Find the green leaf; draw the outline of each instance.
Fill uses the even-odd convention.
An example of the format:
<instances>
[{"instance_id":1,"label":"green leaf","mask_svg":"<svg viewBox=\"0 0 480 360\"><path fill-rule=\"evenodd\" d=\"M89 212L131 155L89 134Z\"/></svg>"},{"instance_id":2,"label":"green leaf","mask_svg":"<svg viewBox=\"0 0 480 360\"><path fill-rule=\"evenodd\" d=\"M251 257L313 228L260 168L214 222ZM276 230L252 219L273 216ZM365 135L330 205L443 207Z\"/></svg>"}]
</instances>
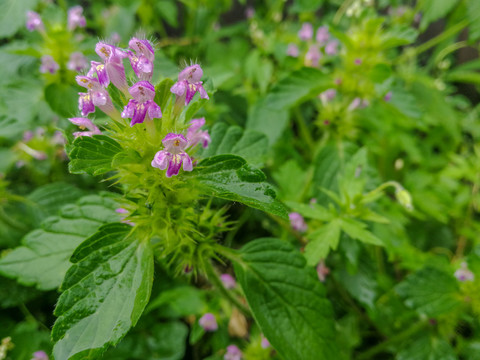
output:
<instances>
[{"instance_id":1,"label":"green leaf","mask_svg":"<svg viewBox=\"0 0 480 360\"><path fill-rule=\"evenodd\" d=\"M233 155L218 155L206 159L200 162L196 168L189 174L184 174L185 177L193 177L198 180L205 193L221 198L233 201L237 201L249 206L281 217L287 219L288 213L284 205L276 199L276 195L271 185L265 182L266 178L262 171L248 165L243 158Z\"/></svg>"},{"instance_id":2,"label":"green leaf","mask_svg":"<svg viewBox=\"0 0 480 360\"><path fill-rule=\"evenodd\" d=\"M57 215L60 209L64 206L71 203L75 203L84 193L83 191L70 184L60 182L56 182L42 186L33 191L27 198L34 204L32 215L35 219L37 224L49 216Z\"/></svg>"},{"instance_id":3,"label":"green leaf","mask_svg":"<svg viewBox=\"0 0 480 360\"><path fill-rule=\"evenodd\" d=\"M441 338L430 335L428 332L423 332L411 338L402 348L398 353L396 359L399 360L457 360L458 358L455 353L455 352L448 342Z\"/></svg>"},{"instance_id":4,"label":"green leaf","mask_svg":"<svg viewBox=\"0 0 480 360\"><path fill-rule=\"evenodd\" d=\"M469 30L469 39L472 41L478 40L480 37L480 2L476 0L466 0L467 12L467 16L470 21Z\"/></svg>"},{"instance_id":5,"label":"green leaf","mask_svg":"<svg viewBox=\"0 0 480 360\"><path fill-rule=\"evenodd\" d=\"M435 317L439 315L451 312L462 305L457 282L453 275L448 274L435 268L427 267L409 276L401 283L396 288L397 293L405 299L405 304L410 307L415 309L420 314L425 314L430 317Z\"/></svg>"},{"instance_id":6,"label":"green leaf","mask_svg":"<svg viewBox=\"0 0 480 360\"><path fill-rule=\"evenodd\" d=\"M154 101L160 106L163 111L165 107L165 104L166 106L168 100L172 94L169 89L174 85L174 81L170 78L166 78L158 84L155 88L155 96Z\"/></svg>"},{"instance_id":7,"label":"green leaf","mask_svg":"<svg viewBox=\"0 0 480 360\"><path fill-rule=\"evenodd\" d=\"M336 250L339 242L341 229L339 220L333 220L307 235L309 241L305 248L305 256L308 265L313 266L318 264L320 260L325 259L328 254L330 249Z\"/></svg>"},{"instance_id":8,"label":"green leaf","mask_svg":"<svg viewBox=\"0 0 480 360\"><path fill-rule=\"evenodd\" d=\"M262 238L249 243L243 247L240 253L240 262L235 264L235 273L245 293L248 303L259 326L272 345L285 359L294 360L336 359L339 355L336 348L333 315L329 301L325 297L325 290L312 268L306 267L305 258L289 244L281 240L270 238Z\"/></svg>"},{"instance_id":9,"label":"green leaf","mask_svg":"<svg viewBox=\"0 0 480 360\"><path fill-rule=\"evenodd\" d=\"M280 197L285 200L298 201L301 199L302 193L299 189L303 189L305 185L306 179L306 174L304 169L294 160L289 160L281 165L272 175L278 185L279 189ZM292 176L293 173L296 176Z\"/></svg>"},{"instance_id":10,"label":"green leaf","mask_svg":"<svg viewBox=\"0 0 480 360\"><path fill-rule=\"evenodd\" d=\"M112 83L110 83L107 89L108 92L111 98L113 103L116 107L118 110L122 111L127 103L127 100L124 94Z\"/></svg>"},{"instance_id":11,"label":"green leaf","mask_svg":"<svg viewBox=\"0 0 480 360\"><path fill-rule=\"evenodd\" d=\"M201 315L206 305L204 292L194 287L188 286L181 286L175 288L162 291L159 296L150 302L145 312L147 313L154 310L159 309L160 316L170 318L179 318L191 315Z\"/></svg>"},{"instance_id":12,"label":"green leaf","mask_svg":"<svg viewBox=\"0 0 480 360\"><path fill-rule=\"evenodd\" d=\"M248 162L252 164L260 164L262 163L268 148L268 140L264 134L251 130L244 130L238 126L229 126L226 124L221 122L215 124L210 131L211 138L211 142L206 149L202 149L201 154L204 157L210 157L215 155L230 154L241 156Z\"/></svg>"},{"instance_id":13,"label":"green leaf","mask_svg":"<svg viewBox=\"0 0 480 360\"><path fill-rule=\"evenodd\" d=\"M75 174L84 173L92 175L97 175L105 173L112 170L112 161L115 155L121 151L122 151L122 147L113 139L107 136L101 135L95 135L91 137L85 136L81 136L75 139L69 154L70 159L69 168L70 172Z\"/></svg>"},{"instance_id":14,"label":"green leaf","mask_svg":"<svg viewBox=\"0 0 480 360\"><path fill-rule=\"evenodd\" d=\"M2 0L0 3L0 38L5 37L9 37L15 34L18 29L25 26L26 16L26 12L29 10L33 10L38 2L38 0Z\"/></svg>"},{"instance_id":15,"label":"green leaf","mask_svg":"<svg viewBox=\"0 0 480 360\"><path fill-rule=\"evenodd\" d=\"M352 238L368 244L371 244L379 246L384 246L383 242L377 237L369 231L365 229L366 225L353 219L349 218L341 218L341 228L346 234Z\"/></svg>"},{"instance_id":16,"label":"green leaf","mask_svg":"<svg viewBox=\"0 0 480 360\"><path fill-rule=\"evenodd\" d=\"M262 133L267 136L270 145L273 145L280 137L287 126L289 118L288 111L267 107L267 99L260 99L249 111L247 122L247 129L254 130Z\"/></svg>"},{"instance_id":17,"label":"green leaf","mask_svg":"<svg viewBox=\"0 0 480 360\"><path fill-rule=\"evenodd\" d=\"M436 0L423 0L420 2L420 6L419 10L423 12L420 28L422 31L426 30L429 24L446 16L451 12L458 2L458 0L444 0L440 1Z\"/></svg>"},{"instance_id":18,"label":"green leaf","mask_svg":"<svg viewBox=\"0 0 480 360\"><path fill-rule=\"evenodd\" d=\"M323 221L328 221L333 218L333 214L321 205L315 204L303 204L289 201L285 203L295 212L298 212L303 216L307 218L315 219Z\"/></svg>"},{"instance_id":19,"label":"green leaf","mask_svg":"<svg viewBox=\"0 0 480 360\"><path fill-rule=\"evenodd\" d=\"M35 285L39 290L51 290L57 288L61 283L70 264L69 259L76 247L87 237L91 235L102 225L108 222L118 221L118 216L115 212L117 204L113 195L105 193L100 195L86 196L80 199L76 205L68 205L62 208L59 216L51 217L43 222L41 228L28 233L22 241L22 246L15 248L0 259L0 273L6 277L15 278L21 284L29 286Z\"/></svg>"},{"instance_id":20,"label":"green leaf","mask_svg":"<svg viewBox=\"0 0 480 360\"><path fill-rule=\"evenodd\" d=\"M12 307L17 306L30 300L40 295L40 292L30 287L26 287L19 285L16 281L2 277L0 275L0 308L8 308Z\"/></svg>"},{"instance_id":21,"label":"green leaf","mask_svg":"<svg viewBox=\"0 0 480 360\"><path fill-rule=\"evenodd\" d=\"M45 88L45 100L53 111L60 115L64 117L70 117L74 116L78 112L77 107L78 91L72 85L63 83L58 84L56 83L52 83Z\"/></svg>"},{"instance_id":22,"label":"green leaf","mask_svg":"<svg viewBox=\"0 0 480 360\"><path fill-rule=\"evenodd\" d=\"M317 95L331 85L329 78L318 69L310 68L306 67L292 73L278 83L264 99L260 99L250 112L247 122L247 128L259 131L265 134L270 139L270 145L273 145L285 129L288 123L288 115L287 110L297 104Z\"/></svg>"},{"instance_id":23,"label":"green leaf","mask_svg":"<svg viewBox=\"0 0 480 360\"><path fill-rule=\"evenodd\" d=\"M99 231L83 242L73 254L71 260L75 264L68 270L61 288L64 290L58 301L54 314L58 317L52 331L52 338L55 343L53 354L56 359L97 359L109 345L115 345L137 322L149 299L153 278L153 254L149 243L138 239L133 235L128 236L132 227L126 224L112 223L101 227Z\"/></svg>"}]
</instances>

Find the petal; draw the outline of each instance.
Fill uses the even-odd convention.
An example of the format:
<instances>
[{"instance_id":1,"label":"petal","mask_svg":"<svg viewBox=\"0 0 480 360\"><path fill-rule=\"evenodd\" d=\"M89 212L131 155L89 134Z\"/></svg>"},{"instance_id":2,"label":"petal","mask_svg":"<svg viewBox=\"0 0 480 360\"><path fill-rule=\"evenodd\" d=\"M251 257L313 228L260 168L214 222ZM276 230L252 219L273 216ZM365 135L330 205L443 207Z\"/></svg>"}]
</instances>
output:
<instances>
[{"instance_id":1,"label":"petal","mask_svg":"<svg viewBox=\"0 0 480 360\"><path fill-rule=\"evenodd\" d=\"M167 168L169 160L171 156L172 155L167 152L168 151L162 150L155 154L154 158L152 161L151 165L162 170L164 170Z\"/></svg>"},{"instance_id":2,"label":"petal","mask_svg":"<svg viewBox=\"0 0 480 360\"><path fill-rule=\"evenodd\" d=\"M197 83L198 90L200 94L201 98L205 99L209 99L209 97L207 93L203 87L201 83L200 84L199 86Z\"/></svg>"},{"instance_id":3,"label":"petal","mask_svg":"<svg viewBox=\"0 0 480 360\"><path fill-rule=\"evenodd\" d=\"M189 83L186 88L185 103L185 105L188 105L191 101L193 98L193 97L197 91L197 87L195 84L191 84Z\"/></svg>"},{"instance_id":4,"label":"petal","mask_svg":"<svg viewBox=\"0 0 480 360\"><path fill-rule=\"evenodd\" d=\"M96 127L92 122L90 119L82 117L77 117L75 118L69 118L68 120L75 125L79 126L82 129L94 130Z\"/></svg>"},{"instance_id":5,"label":"petal","mask_svg":"<svg viewBox=\"0 0 480 360\"><path fill-rule=\"evenodd\" d=\"M110 62L105 64L106 73L107 73L110 80L117 88L121 90L126 89L128 88L128 84L126 80L126 77L124 68L123 63L116 63Z\"/></svg>"},{"instance_id":6,"label":"petal","mask_svg":"<svg viewBox=\"0 0 480 360\"><path fill-rule=\"evenodd\" d=\"M165 137L162 141L163 146L165 147L167 151L174 154L178 154L184 150L188 143L184 136L180 134L170 133L165 136Z\"/></svg>"},{"instance_id":7,"label":"petal","mask_svg":"<svg viewBox=\"0 0 480 360\"><path fill-rule=\"evenodd\" d=\"M149 100L153 100L155 96L155 89L151 83L147 81L140 81L138 82L128 89L129 92L135 100L141 103L147 102Z\"/></svg>"},{"instance_id":8,"label":"petal","mask_svg":"<svg viewBox=\"0 0 480 360\"><path fill-rule=\"evenodd\" d=\"M171 156L166 174L167 177L170 177L174 175L178 175L180 169L182 164L182 156L179 154L175 154Z\"/></svg>"},{"instance_id":9,"label":"petal","mask_svg":"<svg viewBox=\"0 0 480 360\"><path fill-rule=\"evenodd\" d=\"M190 83L196 83L201 80L201 79L203 75L203 71L199 65L198 64L194 64L194 65L188 67L183 70L179 73L178 80L181 81L187 81Z\"/></svg>"},{"instance_id":10,"label":"petal","mask_svg":"<svg viewBox=\"0 0 480 360\"><path fill-rule=\"evenodd\" d=\"M171 87L170 91L178 96L183 96L185 92L187 84L187 82L185 81L178 81Z\"/></svg>"},{"instance_id":11,"label":"petal","mask_svg":"<svg viewBox=\"0 0 480 360\"><path fill-rule=\"evenodd\" d=\"M184 152L181 155L183 159L183 170L186 171L191 171L193 170L192 161L188 154Z\"/></svg>"},{"instance_id":12,"label":"petal","mask_svg":"<svg viewBox=\"0 0 480 360\"><path fill-rule=\"evenodd\" d=\"M99 106L106 105L108 101L109 96L107 92L104 90L100 90L102 91L92 91L90 92L92 99L93 103L95 106Z\"/></svg>"},{"instance_id":13,"label":"petal","mask_svg":"<svg viewBox=\"0 0 480 360\"><path fill-rule=\"evenodd\" d=\"M131 118L133 117L136 106L136 101L134 100L130 100L126 106L124 108L123 112L121 113L121 117L124 118Z\"/></svg>"},{"instance_id":14,"label":"petal","mask_svg":"<svg viewBox=\"0 0 480 360\"><path fill-rule=\"evenodd\" d=\"M146 105L148 110L148 115L150 119L159 118L163 117L162 116L161 108L152 100L147 103Z\"/></svg>"},{"instance_id":15,"label":"petal","mask_svg":"<svg viewBox=\"0 0 480 360\"><path fill-rule=\"evenodd\" d=\"M95 105L94 105L91 97L90 94L86 93L79 93L79 109L81 112L82 116L86 116L90 113L93 113L95 110Z\"/></svg>"},{"instance_id":16,"label":"petal","mask_svg":"<svg viewBox=\"0 0 480 360\"><path fill-rule=\"evenodd\" d=\"M137 102L137 105L134 111L134 114L131 121L130 126L132 126L139 123L143 123L144 122L147 110L147 107L143 104L138 104Z\"/></svg>"}]
</instances>

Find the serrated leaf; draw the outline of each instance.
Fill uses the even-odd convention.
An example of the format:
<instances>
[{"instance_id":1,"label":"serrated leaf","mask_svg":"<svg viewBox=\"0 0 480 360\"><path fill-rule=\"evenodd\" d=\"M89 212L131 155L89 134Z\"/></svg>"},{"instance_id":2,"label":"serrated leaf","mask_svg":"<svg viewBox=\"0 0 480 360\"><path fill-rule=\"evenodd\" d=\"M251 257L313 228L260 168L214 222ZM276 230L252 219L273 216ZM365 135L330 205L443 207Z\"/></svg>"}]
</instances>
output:
<instances>
[{"instance_id":1,"label":"serrated leaf","mask_svg":"<svg viewBox=\"0 0 480 360\"><path fill-rule=\"evenodd\" d=\"M72 256L73 265L68 271L62 286L63 292L59 299L54 313L58 318L52 330L52 338L55 342L53 352L55 359L97 359L109 345L115 345L138 320L149 299L153 278L153 254L149 243L136 238L135 234L128 236L132 228L128 224L114 223L106 225L80 245Z\"/></svg>"},{"instance_id":2,"label":"serrated leaf","mask_svg":"<svg viewBox=\"0 0 480 360\"><path fill-rule=\"evenodd\" d=\"M396 290L399 295L404 298L406 305L414 309L420 314L426 314L427 316L434 317L443 314L448 313L461 306L458 285L455 278L451 275L434 268L428 267L408 276L403 282L396 286Z\"/></svg>"},{"instance_id":3,"label":"serrated leaf","mask_svg":"<svg viewBox=\"0 0 480 360\"><path fill-rule=\"evenodd\" d=\"M7 277L16 279L21 284L35 287L41 290L51 290L59 287L70 264L69 260L75 248L87 237L91 235L102 225L108 222L118 221L118 214L114 213L117 206L113 195L105 193L101 195L92 195L81 198L76 205L68 205L62 208L59 216L51 217L43 222L41 228L28 233L22 241L22 246L16 248L6 254L0 261L0 273Z\"/></svg>"},{"instance_id":4,"label":"serrated leaf","mask_svg":"<svg viewBox=\"0 0 480 360\"><path fill-rule=\"evenodd\" d=\"M336 359L339 355L336 348L333 315L329 301L325 297L325 290L312 268L306 267L305 259L288 242L270 238L263 238L251 242L242 248L240 254L241 262L235 264L235 273L245 293L249 305L259 326L272 345L285 359L294 360Z\"/></svg>"},{"instance_id":5,"label":"serrated leaf","mask_svg":"<svg viewBox=\"0 0 480 360\"><path fill-rule=\"evenodd\" d=\"M207 148L202 150L200 154L204 157L210 157L215 155L230 154L241 156L248 162L255 165L262 163L265 154L266 154L268 147L268 140L264 134L251 130L244 130L238 126L228 126L226 123L215 123L210 132L211 142Z\"/></svg>"},{"instance_id":6,"label":"serrated leaf","mask_svg":"<svg viewBox=\"0 0 480 360\"><path fill-rule=\"evenodd\" d=\"M281 217L286 219L288 215L286 208L281 202L277 200L275 192L269 183L265 182L266 178L263 172L248 165L243 158L233 155L218 155L206 159L200 162L196 168L190 173L183 176L196 178L204 192L210 195L233 201L237 201L249 206Z\"/></svg>"},{"instance_id":7,"label":"serrated leaf","mask_svg":"<svg viewBox=\"0 0 480 360\"><path fill-rule=\"evenodd\" d=\"M308 265L313 266L318 264L320 260L325 259L328 254L330 249L336 250L340 237L341 229L339 220L333 220L314 231L306 236L309 240L305 248L305 256Z\"/></svg>"},{"instance_id":8,"label":"serrated leaf","mask_svg":"<svg viewBox=\"0 0 480 360\"><path fill-rule=\"evenodd\" d=\"M365 243L380 246L384 246L383 242L371 232L365 229L366 225L353 219L349 218L341 218L341 227L344 232L349 236L354 239L358 240Z\"/></svg>"},{"instance_id":9,"label":"serrated leaf","mask_svg":"<svg viewBox=\"0 0 480 360\"><path fill-rule=\"evenodd\" d=\"M101 135L95 135L91 137L85 136L81 136L75 139L68 155L71 160L69 164L69 171L74 174L85 173L92 175L97 175L105 173L112 170L112 161L116 154L122 151L122 147L113 139L107 136Z\"/></svg>"}]
</instances>

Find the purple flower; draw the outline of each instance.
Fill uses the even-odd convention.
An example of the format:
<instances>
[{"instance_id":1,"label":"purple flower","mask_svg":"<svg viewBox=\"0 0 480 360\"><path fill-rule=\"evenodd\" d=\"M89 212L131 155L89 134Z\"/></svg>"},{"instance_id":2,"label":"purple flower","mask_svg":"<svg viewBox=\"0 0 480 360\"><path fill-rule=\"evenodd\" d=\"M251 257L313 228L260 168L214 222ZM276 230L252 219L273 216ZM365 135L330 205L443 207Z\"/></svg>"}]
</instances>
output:
<instances>
[{"instance_id":1,"label":"purple flower","mask_svg":"<svg viewBox=\"0 0 480 360\"><path fill-rule=\"evenodd\" d=\"M287 55L293 57L298 57L299 55L299 50L296 44L292 43L289 43L287 49Z\"/></svg>"},{"instance_id":2,"label":"purple flower","mask_svg":"<svg viewBox=\"0 0 480 360\"><path fill-rule=\"evenodd\" d=\"M66 141L66 140L62 132L57 130L53 135L51 139L52 144L55 145L65 145Z\"/></svg>"},{"instance_id":3,"label":"purple flower","mask_svg":"<svg viewBox=\"0 0 480 360\"><path fill-rule=\"evenodd\" d=\"M41 63L40 70L41 73L45 73L50 72L48 73L54 74L59 70L59 66L57 62L56 63L52 56L48 55L43 55L41 59Z\"/></svg>"},{"instance_id":4,"label":"purple flower","mask_svg":"<svg viewBox=\"0 0 480 360\"><path fill-rule=\"evenodd\" d=\"M338 52L338 48L337 48L339 44L338 42L339 41L333 40L329 42L328 42L325 47L325 53L328 55L336 55Z\"/></svg>"},{"instance_id":5,"label":"purple flower","mask_svg":"<svg viewBox=\"0 0 480 360\"><path fill-rule=\"evenodd\" d=\"M314 30L313 31L313 27L311 23L306 22L304 23L303 23L301 28L298 33L299 38L304 41L312 39Z\"/></svg>"},{"instance_id":6,"label":"purple flower","mask_svg":"<svg viewBox=\"0 0 480 360\"><path fill-rule=\"evenodd\" d=\"M390 90L384 97L384 101L389 102L391 100L392 96L392 92Z\"/></svg>"},{"instance_id":7,"label":"purple flower","mask_svg":"<svg viewBox=\"0 0 480 360\"><path fill-rule=\"evenodd\" d=\"M468 268L466 262L462 262L461 264L461 268L455 271L454 275L457 279L457 280L462 282L469 281L473 281L474 279L474 275Z\"/></svg>"},{"instance_id":8,"label":"purple flower","mask_svg":"<svg viewBox=\"0 0 480 360\"><path fill-rule=\"evenodd\" d=\"M95 70L100 80L99 70L106 72L101 76L106 76L107 78L101 82L107 82L107 86L111 82L124 93L128 93L128 85L126 79L123 61L128 55L120 49L118 47L101 42L97 43L95 51L101 57L104 62L104 68L102 67L98 68L97 64L95 69L91 69L88 75L92 77L92 71Z\"/></svg>"},{"instance_id":9,"label":"purple flower","mask_svg":"<svg viewBox=\"0 0 480 360\"><path fill-rule=\"evenodd\" d=\"M224 356L224 360L241 360L242 358L242 353L240 349L235 345L230 345L227 347L227 351L225 355Z\"/></svg>"},{"instance_id":10,"label":"purple flower","mask_svg":"<svg viewBox=\"0 0 480 360\"><path fill-rule=\"evenodd\" d=\"M262 334L261 337L261 347L264 349L266 349L270 347L271 346L270 343L266 337Z\"/></svg>"},{"instance_id":11,"label":"purple flower","mask_svg":"<svg viewBox=\"0 0 480 360\"><path fill-rule=\"evenodd\" d=\"M190 127L188 128L186 137L188 141L188 147L193 147L200 142L205 149L211 141L208 131L201 131L200 129L205 123L205 118L200 118L198 119L194 119L190 121Z\"/></svg>"},{"instance_id":12,"label":"purple flower","mask_svg":"<svg viewBox=\"0 0 480 360\"><path fill-rule=\"evenodd\" d=\"M226 273L219 276L225 288L230 289L232 289L236 287L236 282L234 278L229 274Z\"/></svg>"},{"instance_id":13,"label":"purple flower","mask_svg":"<svg viewBox=\"0 0 480 360\"><path fill-rule=\"evenodd\" d=\"M32 32L32 31L37 30L43 32L44 30L44 25L42 20L39 14L33 11L27 11L26 16L27 16L26 27L28 30Z\"/></svg>"},{"instance_id":14,"label":"purple flower","mask_svg":"<svg viewBox=\"0 0 480 360\"><path fill-rule=\"evenodd\" d=\"M360 58L356 58L354 61L354 64L358 66L362 64L362 60Z\"/></svg>"},{"instance_id":15,"label":"purple flower","mask_svg":"<svg viewBox=\"0 0 480 360\"><path fill-rule=\"evenodd\" d=\"M296 212L291 212L293 213L289 213L289 217L290 223L293 229L300 232L304 232L306 231L308 227L304 220L304 219L300 214Z\"/></svg>"},{"instance_id":16,"label":"purple flower","mask_svg":"<svg viewBox=\"0 0 480 360\"><path fill-rule=\"evenodd\" d=\"M129 42L129 47L135 51L135 54L131 51L128 52L128 56L132 67L135 73L140 80L151 81L153 73L154 50L150 43L146 40L139 39L134 37Z\"/></svg>"},{"instance_id":17,"label":"purple flower","mask_svg":"<svg viewBox=\"0 0 480 360\"><path fill-rule=\"evenodd\" d=\"M168 167L166 174L167 178L173 175L178 175L180 169L183 163L183 171L192 171L193 168L192 161L189 156L184 150L187 147L188 143L184 136L180 134L170 133L161 141L165 149L156 153L151 164L154 167L164 170Z\"/></svg>"},{"instance_id":18,"label":"purple flower","mask_svg":"<svg viewBox=\"0 0 480 360\"><path fill-rule=\"evenodd\" d=\"M334 99L336 95L336 90L334 89L327 89L319 95L320 100L321 100L323 105L325 106L326 104Z\"/></svg>"},{"instance_id":19,"label":"purple flower","mask_svg":"<svg viewBox=\"0 0 480 360\"><path fill-rule=\"evenodd\" d=\"M69 63L68 61L67 65L67 69L79 72L86 68L88 65L87 58L80 52L75 52L70 55Z\"/></svg>"},{"instance_id":20,"label":"purple flower","mask_svg":"<svg viewBox=\"0 0 480 360\"><path fill-rule=\"evenodd\" d=\"M79 109L81 112L82 116L86 116L90 113L95 112L95 106L99 107L103 112L112 117L116 117L118 113L117 112L113 105L109 95L105 88L103 88L97 79L86 76L76 76L76 80L79 85L86 88L89 91L86 93L79 93Z\"/></svg>"},{"instance_id":21,"label":"purple flower","mask_svg":"<svg viewBox=\"0 0 480 360\"><path fill-rule=\"evenodd\" d=\"M317 29L316 37L316 41L321 45L324 45L329 39L330 35L327 26L322 26Z\"/></svg>"},{"instance_id":22,"label":"purple flower","mask_svg":"<svg viewBox=\"0 0 480 360\"><path fill-rule=\"evenodd\" d=\"M93 124L93 123L90 119L82 117L78 117L74 118L69 118L68 120L75 125L76 125L82 130L89 130L87 131L77 132L73 133L74 137L76 138L80 136L88 136L97 135L101 134L101 132L97 126Z\"/></svg>"},{"instance_id":23,"label":"purple flower","mask_svg":"<svg viewBox=\"0 0 480 360\"><path fill-rule=\"evenodd\" d=\"M245 11L245 15L247 19L249 19L253 18L255 14L255 10L252 6L248 6Z\"/></svg>"},{"instance_id":24,"label":"purple flower","mask_svg":"<svg viewBox=\"0 0 480 360\"><path fill-rule=\"evenodd\" d=\"M179 97L185 97L185 105L188 105L197 91L200 93L201 98L205 99L209 99L208 94L202 86L203 82L199 80L203 77L203 71L197 63L193 65L188 67L181 71L178 76L178 81L171 87L170 91L175 94Z\"/></svg>"},{"instance_id":25,"label":"purple flower","mask_svg":"<svg viewBox=\"0 0 480 360\"><path fill-rule=\"evenodd\" d=\"M304 63L307 66L313 67L317 67L322 56L322 55L319 49L316 45L311 45L308 50L305 56Z\"/></svg>"},{"instance_id":26,"label":"purple flower","mask_svg":"<svg viewBox=\"0 0 480 360\"><path fill-rule=\"evenodd\" d=\"M147 81L139 81L128 89L133 98L129 102L125 107L121 115L122 118L132 118L130 126L140 123L143 123L146 118L148 119L161 118L162 116L161 108L154 102L155 90L152 84Z\"/></svg>"},{"instance_id":27,"label":"purple flower","mask_svg":"<svg viewBox=\"0 0 480 360\"><path fill-rule=\"evenodd\" d=\"M83 8L78 5L73 7L68 10L68 30L72 31L77 27L85 27L86 25L86 20L84 16L83 15Z\"/></svg>"},{"instance_id":28,"label":"purple flower","mask_svg":"<svg viewBox=\"0 0 480 360\"><path fill-rule=\"evenodd\" d=\"M330 269L326 266L323 260L321 261L320 261L316 268L318 277L321 282L325 282L326 276L330 273Z\"/></svg>"},{"instance_id":29,"label":"purple flower","mask_svg":"<svg viewBox=\"0 0 480 360\"><path fill-rule=\"evenodd\" d=\"M215 331L219 328L218 327L215 316L211 313L205 313L199 320L199 325L206 331L211 332Z\"/></svg>"},{"instance_id":30,"label":"purple flower","mask_svg":"<svg viewBox=\"0 0 480 360\"><path fill-rule=\"evenodd\" d=\"M31 140L34 136L34 135L33 131L29 130L28 130L23 133L23 138L22 140L23 142L27 142Z\"/></svg>"},{"instance_id":31,"label":"purple flower","mask_svg":"<svg viewBox=\"0 0 480 360\"><path fill-rule=\"evenodd\" d=\"M33 354L33 358L30 360L49 360L49 358L45 351L38 351L34 353Z\"/></svg>"},{"instance_id":32,"label":"purple flower","mask_svg":"<svg viewBox=\"0 0 480 360\"><path fill-rule=\"evenodd\" d=\"M356 109L361 109L367 107L369 104L368 100L362 100L361 98L357 97L349 104L348 109L350 111L352 111Z\"/></svg>"}]
</instances>

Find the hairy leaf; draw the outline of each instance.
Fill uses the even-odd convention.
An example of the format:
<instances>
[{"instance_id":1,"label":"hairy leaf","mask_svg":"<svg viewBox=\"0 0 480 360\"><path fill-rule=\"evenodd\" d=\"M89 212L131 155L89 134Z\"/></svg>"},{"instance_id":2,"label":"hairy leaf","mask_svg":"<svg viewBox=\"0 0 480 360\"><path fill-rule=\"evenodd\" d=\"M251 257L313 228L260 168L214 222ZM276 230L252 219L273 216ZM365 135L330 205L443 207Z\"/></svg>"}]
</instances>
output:
<instances>
[{"instance_id":1,"label":"hairy leaf","mask_svg":"<svg viewBox=\"0 0 480 360\"><path fill-rule=\"evenodd\" d=\"M395 289L405 300L406 305L415 309L418 313L433 317L452 311L461 305L458 286L456 280L453 276L434 268L427 267L409 276L401 283Z\"/></svg>"},{"instance_id":2,"label":"hairy leaf","mask_svg":"<svg viewBox=\"0 0 480 360\"><path fill-rule=\"evenodd\" d=\"M113 139L107 136L101 135L95 135L91 137L85 136L81 136L75 139L69 154L70 159L69 168L70 172L75 174L84 173L92 175L97 175L105 173L112 170L112 161L115 155L121 151L122 151L122 147Z\"/></svg>"},{"instance_id":3,"label":"hairy leaf","mask_svg":"<svg viewBox=\"0 0 480 360\"><path fill-rule=\"evenodd\" d=\"M200 162L196 168L189 174L183 176L193 177L198 180L205 193L221 198L233 201L237 201L254 208L285 218L287 218L287 211L284 205L276 199L276 194L272 187L266 182L266 178L263 172L248 165L243 158L233 155L218 155L206 159Z\"/></svg>"},{"instance_id":4,"label":"hairy leaf","mask_svg":"<svg viewBox=\"0 0 480 360\"><path fill-rule=\"evenodd\" d=\"M241 261L235 264L235 272L244 291L255 318L261 329L272 345L285 359L294 360L336 359L338 355L335 342L333 315L329 301L325 297L325 291L312 268L306 267L305 259L289 244L281 240L269 238L263 238L252 242L243 247L240 254Z\"/></svg>"},{"instance_id":5,"label":"hairy leaf","mask_svg":"<svg viewBox=\"0 0 480 360\"><path fill-rule=\"evenodd\" d=\"M132 226L119 223L112 223L101 227L99 231L83 242L72 255L71 260L74 264L68 271L62 286L63 292L59 299L54 313L58 318L52 330L52 338L55 343L53 353L56 359L97 359L109 345L115 345L138 320L149 299L153 277L153 254L148 242L143 242L133 236L128 236Z\"/></svg>"},{"instance_id":6,"label":"hairy leaf","mask_svg":"<svg viewBox=\"0 0 480 360\"><path fill-rule=\"evenodd\" d=\"M69 259L76 247L86 238L94 233L102 225L108 222L118 221L118 214L115 213L116 203L113 195L105 193L100 195L85 196L78 201L76 205L68 205L62 208L60 215L48 218L43 222L41 228L28 233L24 238L21 246L14 249L6 254L0 261L0 273L6 277L15 278L21 284L29 286L35 285L38 289L49 290L57 288L61 283L70 264Z\"/></svg>"}]
</instances>

